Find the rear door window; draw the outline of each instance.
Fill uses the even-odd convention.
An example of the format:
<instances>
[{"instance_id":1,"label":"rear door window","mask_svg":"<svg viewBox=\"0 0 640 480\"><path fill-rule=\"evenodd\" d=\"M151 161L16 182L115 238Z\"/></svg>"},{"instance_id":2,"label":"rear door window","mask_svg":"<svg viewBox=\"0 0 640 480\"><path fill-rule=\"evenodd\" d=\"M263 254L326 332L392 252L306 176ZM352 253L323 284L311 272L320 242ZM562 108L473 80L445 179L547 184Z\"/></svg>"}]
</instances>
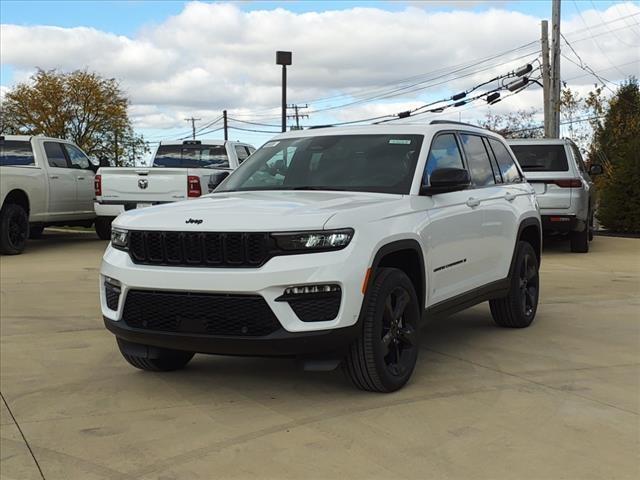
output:
<instances>
[{"instance_id":1,"label":"rear door window","mask_svg":"<svg viewBox=\"0 0 640 480\"><path fill-rule=\"evenodd\" d=\"M476 187L483 187L495 184L494 173L491 164L490 158L481 136L468 134L460 134L471 178Z\"/></svg>"},{"instance_id":2,"label":"rear door window","mask_svg":"<svg viewBox=\"0 0 640 480\"><path fill-rule=\"evenodd\" d=\"M569 171L565 148L562 144L547 145L531 144L527 145L523 144L517 145L510 145L516 156L521 167L526 172Z\"/></svg>"},{"instance_id":3,"label":"rear door window","mask_svg":"<svg viewBox=\"0 0 640 480\"><path fill-rule=\"evenodd\" d=\"M244 146L239 145L235 145L235 149L238 159L239 164L243 162L246 158L248 158L249 154L247 150Z\"/></svg>"},{"instance_id":4,"label":"rear door window","mask_svg":"<svg viewBox=\"0 0 640 480\"><path fill-rule=\"evenodd\" d=\"M579 149L575 144L571 143L569 143L576 161L577 166L580 172L585 173L586 173L586 171L581 153Z\"/></svg>"},{"instance_id":5,"label":"rear door window","mask_svg":"<svg viewBox=\"0 0 640 480\"><path fill-rule=\"evenodd\" d=\"M89 160L83 152L76 147L69 144L65 144L64 147L69 157L72 168L83 169L90 169L91 164Z\"/></svg>"},{"instance_id":6,"label":"rear door window","mask_svg":"<svg viewBox=\"0 0 640 480\"><path fill-rule=\"evenodd\" d=\"M0 140L0 166L31 166L35 165L35 160L31 145L29 141Z\"/></svg>"},{"instance_id":7,"label":"rear door window","mask_svg":"<svg viewBox=\"0 0 640 480\"><path fill-rule=\"evenodd\" d=\"M161 145L157 151L154 160L153 165L157 167L201 168L229 168L229 159L224 145Z\"/></svg>"},{"instance_id":8,"label":"rear door window","mask_svg":"<svg viewBox=\"0 0 640 480\"><path fill-rule=\"evenodd\" d=\"M61 144L57 142L44 142L44 147L48 162L50 167L63 168L70 168L68 163L67 158L64 152Z\"/></svg>"},{"instance_id":9,"label":"rear door window","mask_svg":"<svg viewBox=\"0 0 640 480\"><path fill-rule=\"evenodd\" d=\"M490 138L489 139L489 144L494 154L504 182L507 183L516 183L521 181L520 173L513 158L504 145L500 141Z\"/></svg>"}]
</instances>

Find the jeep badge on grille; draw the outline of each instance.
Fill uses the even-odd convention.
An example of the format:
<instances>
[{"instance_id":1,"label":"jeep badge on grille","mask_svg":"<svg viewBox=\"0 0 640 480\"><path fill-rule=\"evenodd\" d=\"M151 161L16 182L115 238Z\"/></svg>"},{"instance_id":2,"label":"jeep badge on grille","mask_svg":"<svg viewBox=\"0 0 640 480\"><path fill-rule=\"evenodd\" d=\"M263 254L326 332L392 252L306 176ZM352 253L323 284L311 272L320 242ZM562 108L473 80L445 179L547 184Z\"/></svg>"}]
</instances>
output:
<instances>
[{"instance_id":1,"label":"jeep badge on grille","mask_svg":"<svg viewBox=\"0 0 640 480\"><path fill-rule=\"evenodd\" d=\"M184 222L187 224L199 224L203 223L203 220L201 219L196 219L190 218Z\"/></svg>"}]
</instances>

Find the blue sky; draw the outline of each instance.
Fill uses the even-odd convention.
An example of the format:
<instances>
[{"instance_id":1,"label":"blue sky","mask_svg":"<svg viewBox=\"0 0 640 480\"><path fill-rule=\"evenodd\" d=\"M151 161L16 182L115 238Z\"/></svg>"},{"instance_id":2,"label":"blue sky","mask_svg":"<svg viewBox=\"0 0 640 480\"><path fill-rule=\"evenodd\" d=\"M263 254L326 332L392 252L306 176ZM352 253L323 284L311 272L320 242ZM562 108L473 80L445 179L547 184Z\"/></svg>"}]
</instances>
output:
<instances>
[{"instance_id":1,"label":"blue sky","mask_svg":"<svg viewBox=\"0 0 640 480\"><path fill-rule=\"evenodd\" d=\"M246 1L233 3L231 13L220 3L200 10L204 17L215 10L214 19L228 15L233 19L267 10L267 15L241 17L239 21L253 22L248 32L238 32L236 39L212 34L205 45L188 44L189 35L201 28L198 17L189 16L189 2L165 1L28 1L3 0L0 4L0 19L5 33L11 30L11 39L2 43L0 81L3 89L27 78L34 67L68 69L89 68L121 80L131 95L134 117L140 131L152 138L178 135L185 131L184 117L192 114L211 121L227 103L221 92L237 107L264 112L266 105L277 105L277 73L272 65L272 47L255 56L277 34L281 45L294 49L294 65L291 72L291 101L301 101L374 87L509 49L539 37L539 20L550 17L550 0L522 1L443 0L428 3L413 1ZM638 45L640 16L613 24L606 23L628 14L636 3L629 2L614 12L621 2L594 0L563 0L563 32L584 31L571 39L590 66L621 78L638 67L628 46ZM411 96L383 100L354 109L349 117L320 112L312 117L317 124L370 116L381 110L438 99L466 86L465 82L440 85ZM504 108L537 107L540 94L533 89L512 99ZM354 6L396 13L390 25L380 14L353 14ZM354 23L347 39L354 44L328 45L332 35L338 36ZM295 31L301 21L316 29L319 17L328 40L314 31ZM244 133L242 139L259 144L269 135ZM406 22L406 35L389 33L399 22ZM464 109L464 116L483 116L487 109ZM585 73L567 63L567 79ZM71 31L72 27L90 27L96 31L89 35ZM380 60L367 49L375 41L380 45ZM157 34L169 28L176 45ZM398 60L392 67L394 42L399 43ZM330 70L340 55L346 68ZM285 18L275 13L275 8L296 14ZM405 14L413 6L425 11L419 15ZM499 19L492 29L480 28L494 18ZM38 26L62 27L66 31L41 30ZM425 19L424 28L412 21L417 15ZM315 12L317 17L303 19L299 14ZM181 75L191 75L185 88ZM585 85L592 83L592 78L579 79ZM260 108L251 107L268 98ZM389 44L379 40L387 34ZM166 68L154 68L164 61ZM340 102L351 100L348 93ZM267 123L278 123L272 117Z\"/></svg>"}]
</instances>

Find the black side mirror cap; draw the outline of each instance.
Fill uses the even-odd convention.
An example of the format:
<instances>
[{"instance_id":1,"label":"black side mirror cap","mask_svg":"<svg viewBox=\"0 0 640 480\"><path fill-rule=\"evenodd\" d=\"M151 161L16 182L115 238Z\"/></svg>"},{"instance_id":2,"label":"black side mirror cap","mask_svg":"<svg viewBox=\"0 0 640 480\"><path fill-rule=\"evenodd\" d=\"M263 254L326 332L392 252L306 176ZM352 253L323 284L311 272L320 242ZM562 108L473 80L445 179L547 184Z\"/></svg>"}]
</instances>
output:
<instances>
[{"instance_id":1,"label":"black side mirror cap","mask_svg":"<svg viewBox=\"0 0 640 480\"><path fill-rule=\"evenodd\" d=\"M592 164L589 169L589 174L592 175L599 175L603 173L603 169L602 165L596 164Z\"/></svg>"},{"instance_id":2,"label":"black side mirror cap","mask_svg":"<svg viewBox=\"0 0 640 480\"><path fill-rule=\"evenodd\" d=\"M218 171L211 174L209 178L208 187L210 193L221 184L220 183L229 176L230 172L226 171Z\"/></svg>"},{"instance_id":3,"label":"black side mirror cap","mask_svg":"<svg viewBox=\"0 0 640 480\"><path fill-rule=\"evenodd\" d=\"M458 168L441 168L433 171L429 177L430 185L422 185L420 193L422 195L432 195L442 193L464 190L470 186L471 182L468 170Z\"/></svg>"}]
</instances>

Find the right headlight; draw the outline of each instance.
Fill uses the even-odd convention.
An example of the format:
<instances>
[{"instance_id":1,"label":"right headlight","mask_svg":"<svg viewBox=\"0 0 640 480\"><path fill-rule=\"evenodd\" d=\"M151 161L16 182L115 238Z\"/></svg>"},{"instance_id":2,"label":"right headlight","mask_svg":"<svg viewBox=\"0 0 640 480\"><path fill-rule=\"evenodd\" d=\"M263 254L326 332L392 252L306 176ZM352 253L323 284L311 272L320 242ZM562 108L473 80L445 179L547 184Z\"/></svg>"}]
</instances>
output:
<instances>
[{"instance_id":1,"label":"right headlight","mask_svg":"<svg viewBox=\"0 0 640 480\"><path fill-rule=\"evenodd\" d=\"M276 233L272 234L275 239L278 246L281 250L294 252L336 250L346 247L350 242L354 233L354 229L346 228L348 229L328 230L287 233Z\"/></svg>"},{"instance_id":2,"label":"right headlight","mask_svg":"<svg viewBox=\"0 0 640 480\"><path fill-rule=\"evenodd\" d=\"M111 233L111 245L115 248L122 250L128 250L128 241L129 231L119 228L113 227Z\"/></svg>"}]
</instances>

